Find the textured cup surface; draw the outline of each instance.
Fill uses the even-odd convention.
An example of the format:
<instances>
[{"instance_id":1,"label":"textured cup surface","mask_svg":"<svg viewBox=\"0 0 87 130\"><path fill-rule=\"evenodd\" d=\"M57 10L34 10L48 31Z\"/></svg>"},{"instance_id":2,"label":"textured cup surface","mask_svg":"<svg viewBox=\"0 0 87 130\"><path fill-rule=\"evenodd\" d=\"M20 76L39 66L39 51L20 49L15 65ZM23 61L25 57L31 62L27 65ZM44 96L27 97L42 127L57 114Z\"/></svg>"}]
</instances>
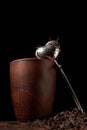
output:
<instances>
[{"instance_id":1,"label":"textured cup surface","mask_svg":"<svg viewBox=\"0 0 87 130\"><path fill-rule=\"evenodd\" d=\"M56 79L56 72L54 62L50 60L46 59L28 58L24 58L22 59L18 59L10 62L10 83L12 99L13 107L16 119L16 120L21 121L33 120L38 118L40 119L48 117L51 114L53 107L55 97Z\"/></svg>"}]
</instances>

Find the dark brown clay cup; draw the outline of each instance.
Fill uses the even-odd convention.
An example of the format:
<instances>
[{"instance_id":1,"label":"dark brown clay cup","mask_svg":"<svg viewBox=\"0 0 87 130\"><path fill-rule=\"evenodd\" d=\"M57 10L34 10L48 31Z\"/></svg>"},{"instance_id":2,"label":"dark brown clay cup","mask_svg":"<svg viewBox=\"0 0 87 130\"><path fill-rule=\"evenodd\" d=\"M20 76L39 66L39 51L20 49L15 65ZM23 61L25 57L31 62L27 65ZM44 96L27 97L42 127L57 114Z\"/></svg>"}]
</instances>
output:
<instances>
[{"instance_id":1,"label":"dark brown clay cup","mask_svg":"<svg viewBox=\"0 0 87 130\"><path fill-rule=\"evenodd\" d=\"M52 112L55 97L56 79L56 71L54 62L50 60L46 59L28 58L24 58L22 59L18 59L10 62L10 82L12 99L13 107L16 119L16 120L21 121L26 121L30 120L41 119L49 117Z\"/></svg>"}]
</instances>

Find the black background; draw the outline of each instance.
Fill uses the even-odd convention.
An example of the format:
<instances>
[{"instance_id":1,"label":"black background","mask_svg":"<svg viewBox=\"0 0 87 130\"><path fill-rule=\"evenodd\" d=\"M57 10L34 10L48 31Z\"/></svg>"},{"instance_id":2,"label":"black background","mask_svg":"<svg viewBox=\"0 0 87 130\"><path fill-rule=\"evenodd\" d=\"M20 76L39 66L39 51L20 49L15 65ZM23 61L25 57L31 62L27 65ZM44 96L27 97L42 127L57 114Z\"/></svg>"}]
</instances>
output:
<instances>
[{"instance_id":1,"label":"black background","mask_svg":"<svg viewBox=\"0 0 87 130\"><path fill-rule=\"evenodd\" d=\"M11 99L10 84L9 63L13 60L21 58L31 57L35 57L35 50L37 46L47 44L45 43L49 41L49 37L53 40L59 38L61 49L60 55L58 61L62 66L67 76L75 91L77 96L80 101L85 112L87 108L87 101L86 103L87 96L86 85L87 87L86 80L86 41L87 43L86 36L87 36L86 13L85 4L79 3L66 3L59 5L61 4L56 3L51 5L46 3L38 3L42 5L39 5L34 7L35 4L32 6L31 11L28 3L28 7L19 5L16 7L11 6L11 8L6 8L3 6L4 7L1 11L1 22L0 27L1 25L0 52L0 120L13 120L14 116ZM59 71L58 71L57 75L58 75L56 92L55 105L54 103L53 114L54 114L60 111L71 108L76 107L76 105L73 100Z\"/></svg>"}]
</instances>

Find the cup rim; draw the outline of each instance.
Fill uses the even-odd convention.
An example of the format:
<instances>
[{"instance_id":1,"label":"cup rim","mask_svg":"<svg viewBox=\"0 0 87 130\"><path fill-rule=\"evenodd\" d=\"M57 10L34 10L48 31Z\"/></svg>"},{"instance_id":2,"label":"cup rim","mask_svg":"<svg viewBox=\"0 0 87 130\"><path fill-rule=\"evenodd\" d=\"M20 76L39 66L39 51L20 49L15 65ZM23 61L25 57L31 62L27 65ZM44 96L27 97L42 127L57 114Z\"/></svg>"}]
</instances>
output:
<instances>
[{"instance_id":1,"label":"cup rim","mask_svg":"<svg viewBox=\"0 0 87 130\"><path fill-rule=\"evenodd\" d=\"M15 62L24 61L30 61L37 60L35 61L40 60L38 61L42 60L46 60L52 62L54 61L50 59L41 58L37 58L33 57L35 58L21 58L10 61L10 64Z\"/></svg>"}]
</instances>

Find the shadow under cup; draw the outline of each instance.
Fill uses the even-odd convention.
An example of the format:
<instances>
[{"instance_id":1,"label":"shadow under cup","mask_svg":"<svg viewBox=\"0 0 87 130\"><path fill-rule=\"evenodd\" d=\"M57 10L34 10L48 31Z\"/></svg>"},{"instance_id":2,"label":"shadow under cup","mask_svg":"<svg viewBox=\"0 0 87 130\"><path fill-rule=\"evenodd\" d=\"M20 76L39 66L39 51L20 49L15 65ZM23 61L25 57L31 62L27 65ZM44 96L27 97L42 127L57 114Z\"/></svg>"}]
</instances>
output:
<instances>
[{"instance_id":1,"label":"shadow under cup","mask_svg":"<svg viewBox=\"0 0 87 130\"><path fill-rule=\"evenodd\" d=\"M55 97L56 81L56 71L55 66L53 61L46 59L28 58L24 58L22 59L18 59L10 62L10 85L11 89L12 101L14 111L16 119L16 120L21 121L23 121L34 120L38 118L41 119L49 117L52 112Z\"/></svg>"}]
</instances>

